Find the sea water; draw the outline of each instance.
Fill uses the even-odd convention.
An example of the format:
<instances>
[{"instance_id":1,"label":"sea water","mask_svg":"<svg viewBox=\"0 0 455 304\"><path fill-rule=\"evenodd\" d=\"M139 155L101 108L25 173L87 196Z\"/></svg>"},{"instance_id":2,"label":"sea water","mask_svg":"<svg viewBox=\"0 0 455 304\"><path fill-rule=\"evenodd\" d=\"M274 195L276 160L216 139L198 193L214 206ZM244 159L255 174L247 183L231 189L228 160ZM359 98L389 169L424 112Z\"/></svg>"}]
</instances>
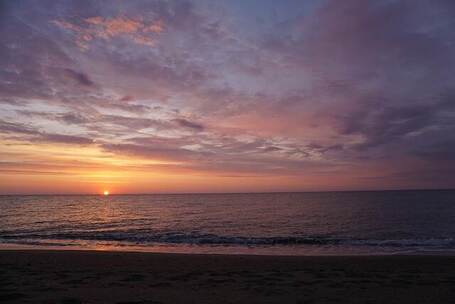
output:
<instances>
[{"instance_id":1,"label":"sea water","mask_svg":"<svg viewBox=\"0 0 455 304\"><path fill-rule=\"evenodd\" d=\"M82 195L0 196L0 248L50 248L195 253L303 255L400 254L455 254L455 191L435 191L324 192L298 193L214 194L188 194L112 195L108 196Z\"/></svg>"}]
</instances>

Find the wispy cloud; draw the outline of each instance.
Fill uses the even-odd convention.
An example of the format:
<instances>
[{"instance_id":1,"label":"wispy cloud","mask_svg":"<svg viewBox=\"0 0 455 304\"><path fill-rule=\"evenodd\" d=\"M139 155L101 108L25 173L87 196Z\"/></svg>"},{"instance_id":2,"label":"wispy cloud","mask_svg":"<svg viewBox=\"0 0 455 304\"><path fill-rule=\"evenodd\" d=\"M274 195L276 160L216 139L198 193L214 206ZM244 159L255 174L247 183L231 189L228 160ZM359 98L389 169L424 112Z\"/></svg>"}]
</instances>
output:
<instances>
[{"instance_id":1,"label":"wispy cloud","mask_svg":"<svg viewBox=\"0 0 455 304\"><path fill-rule=\"evenodd\" d=\"M53 20L52 22L59 27L72 33L75 37L75 42L82 51L87 50L92 42L97 39L108 41L114 38L121 37L129 39L134 43L151 47L155 46L155 38L164 30L164 25L162 20L158 20L150 22L145 21L141 18L134 19L123 16L119 16L110 18L105 18L101 16L96 16L83 19L76 23L63 20Z\"/></svg>"},{"instance_id":2,"label":"wispy cloud","mask_svg":"<svg viewBox=\"0 0 455 304\"><path fill-rule=\"evenodd\" d=\"M82 136L65 134L49 133L37 130L29 126L16 123L8 122L4 121L0 121L0 134L11 134L14 136L10 139L22 140L26 140L32 142L41 142L56 143L65 144L86 145L91 144L94 142L92 139ZM17 135L24 135L21 137L13 137Z\"/></svg>"}]
</instances>

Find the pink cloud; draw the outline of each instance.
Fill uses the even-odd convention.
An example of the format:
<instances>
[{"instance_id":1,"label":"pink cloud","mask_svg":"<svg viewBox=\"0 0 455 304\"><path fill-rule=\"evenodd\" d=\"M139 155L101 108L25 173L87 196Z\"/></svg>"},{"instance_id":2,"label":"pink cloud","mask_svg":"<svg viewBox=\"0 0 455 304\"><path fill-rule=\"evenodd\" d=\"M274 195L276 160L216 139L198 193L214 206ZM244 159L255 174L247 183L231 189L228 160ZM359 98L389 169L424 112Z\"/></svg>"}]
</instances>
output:
<instances>
[{"instance_id":1,"label":"pink cloud","mask_svg":"<svg viewBox=\"0 0 455 304\"><path fill-rule=\"evenodd\" d=\"M137 44L153 47L155 44L156 37L165 29L162 20L147 22L140 18L135 19L121 16L111 18L97 17L84 18L80 24L73 23L62 20L54 20L53 23L59 27L74 33L76 37L75 43L80 49L84 51L89 49L89 44L96 39L102 39L107 41L117 37L123 37L129 39Z\"/></svg>"}]
</instances>

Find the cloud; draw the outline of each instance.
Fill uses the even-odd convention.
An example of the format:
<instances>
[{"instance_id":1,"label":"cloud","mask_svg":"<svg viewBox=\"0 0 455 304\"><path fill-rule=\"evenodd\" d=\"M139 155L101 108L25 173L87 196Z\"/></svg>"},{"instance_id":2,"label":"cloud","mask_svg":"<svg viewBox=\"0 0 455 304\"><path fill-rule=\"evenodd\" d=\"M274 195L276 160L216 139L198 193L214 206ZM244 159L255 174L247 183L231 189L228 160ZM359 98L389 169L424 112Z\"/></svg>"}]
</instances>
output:
<instances>
[{"instance_id":1,"label":"cloud","mask_svg":"<svg viewBox=\"0 0 455 304\"><path fill-rule=\"evenodd\" d=\"M85 117L81 115L74 113L65 113L58 116L57 119L69 124L81 124L86 123L90 120Z\"/></svg>"},{"instance_id":2,"label":"cloud","mask_svg":"<svg viewBox=\"0 0 455 304\"><path fill-rule=\"evenodd\" d=\"M121 101L126 101L126 102L130 101L134 99L133 96L127 95L123 96L120 100Z\"/></svg>"},{"instance_id":3,"label":"cloud","mask_svg":"<svg viewBox=\"0 0 455 304\"><path fill-rule=\"evenodd\" d=\"M173 120L175 122L180 126L182 126L188 128L193 129L197 131L202 131L204 130L204 126L198 123L190 121L186 119L182 118L178 118Z\"/></svg>"},{"instance_id":4,"label":"cloud","mask_svg":"<svg viewBox=\"0 0 455 304\"><path fill-rule=\"evenodd\" d=\"M16 113L27 118L38 119L38 120L43 119L53 121L59 121L69 125L74 124L84 124L90 122L90 118L77 113L65 112L67 113L54 113L34 111L24 110L16 110Z\"/></svg>"},{"instance_id":5,"label":"cloud","mask_svg":"<svg viewBox=\"0 0 455 304\"><path fill-rule=\"evenodd\" d=\"M94 143L95 142L91 139L86 137L80 136L71 135L57 134L39 133L35 140L39 141L50 142L67 144L86 145Z\"/></svg>"},{"instance_id":6,"label":"cloud","mask_svg":"<svg viewBox=\"0 0 455 304\"><path fill-rule=\"evenodd\" d=\"M287 109L302 105L301 112L313 113L322 124L329 127L323 137L335 136L339 139L347 139L339 157L350 155L353 159L360 157L359 150L366 156L376 158L412 155L436 137L441 144L449 141L448 135L454 126L445 122L455 111L447 106L447 91L453 91L454 75L450 72L455 66L454 46L450 43L455 37L450 29L454 24L455 11L451 1L423 1L418 4L412 1L388 1L380 3L373 1L348 0L344 1L328 1L318 7L311 17L303 16L295 19L278 30L272 33L263 40L263 49L276 55L279 61L290 69L296 67L306 72L307 82L312 85L302 90L302 99L294 104L283 104L283 109L276 108L276 115L283 116ZM293 114L286 114L288 120ZM454 104L453 97L449 103Z\"/></svg>"},{"instance_id":7,"label":"cloud","mask_svg":"<svg viewBox=\"0 0 455 304\"><path fill-rule=\"evenodd\" d=\"M34 98L51 98L55 89L61 90L60 85L57 85L53 88L49 87L51 82L62 82L66 79L60 68L54 68L60 65L70 66L72 62L71 58L49 37L35 32L34 28L6 11L0 15L2 22L0 26L0 34L3 38L0 42L0 98L5 99ZM52 65L48 64L52 61Z\"/></svg>"},{"instance_id":8,"label":"cloud","mask_svg":"<svg viewBox=\"0 0 455 304\"><path fill-rule=\"evenodd\" d=\"M54 20L53 23L57 26L74 34L75 36L75 42L80 49L84 51L88 50L90 43L97 39L108 41L114 38L121 37L127 38L137 44L151 47L155 47L155 37L163 31L164 25L162 20L158 20L151 22L142 20L142 18L135 19L122 16L118 16L110 18L105 18L101 16L96 16L83 19L76 24L63 20Z\"/></svg>"},{"instance_id":9,"label":"cloud","mask_svg":"<svg viewBox=\"0 0 455 304\"><path fill-rule=\"evenodd\" d=\"M91 139L86 137L76 135L56 134L43 132L26 125L4 121L0 120L0 134L12 134L17 136L12 138L12 139L25 141L36 142L59 143L64 144L87 145L95 142Z\"/></svg>"},{"instance_id":10,"label":"cloud","mask_svg":"<svg viewBox=\"0 0 455 304\"><path fill-rule=\"evenodd\" d=\"M18 124L4 121L0 121L0 132L5 133L17 133L34 135L38 133L31 127Z\"/></svg>"},{"instance_id":11,"label":"cloud","mask_svg":"<svg viewBox=\"0 0 455 304\"><path fill-rule=\"evenodd\" d=\"M94 123L94 130L106 128L109 129L109 125L115 128L120 127L126 128L126 134L133 134L143 129L154 128L158 130L162 130L171 127L171 124L163 120L147 118L129 116L113 115L100 115L91 122Z\"/></svg>"},{"instance_id":12,"label":"cloud","mask_svg":"<svg viewBox=\"0 0 455 304\"><path fill-rule=\"evenodd\" d=\"M280 2L247 10L243 3L229 2L170 1L73 2L46 2L44 11L37 3L27 1L9 4L0 13L0 113L2 134L27 142L42 141L87 144L96 137L95 146L115 155L177 162L189 170L226 171L248 173L311 174L333 168L343 177L352 172L365 172L365 176L395 176L417 172L411 169L419 163L419 172L435 175L439 169L445 177L452 167L454 121L455 48L454 44L455 8L451 1L408 1L328 0L307 4ZM442 160L446 162L445 172L442 165L431 167ZM261 15L261 21L250 14Z\"/></svg>"},{"instance_id":13,"label":"cloud","mask_svg":"<svg viewBox=\"0 0 455 304\"><path fill-rule=\"evenodd\" d=\"M89 79L89 78L86 74L72 70L73 69L66 68L64 70L68 76L77 81L80 85L87 86L92 86L94 85L93 81Z\"/></svg>"}]
</instances>

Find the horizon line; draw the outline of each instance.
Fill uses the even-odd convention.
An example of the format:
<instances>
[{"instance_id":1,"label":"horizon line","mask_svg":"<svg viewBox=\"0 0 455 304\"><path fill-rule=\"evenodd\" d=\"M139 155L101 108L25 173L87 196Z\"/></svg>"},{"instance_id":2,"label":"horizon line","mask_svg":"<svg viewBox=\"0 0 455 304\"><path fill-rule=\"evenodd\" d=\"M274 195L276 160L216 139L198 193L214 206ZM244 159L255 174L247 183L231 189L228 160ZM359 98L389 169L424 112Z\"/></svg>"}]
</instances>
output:
<instances>
[{"instance_id":1,"label":"horizon line","mask_svg":"<svg viewBox=\"0 0 455 304\"><path fill-rule=\"evenodd\" d=\"M316 190L294 191L262 191L240 192L149 192L127 193L110 193L108 196L149 195L198 195L205 194L203 195L218 194L269 194L292 193L320 193L353 192L378 192L409 191L455 191L455 188L422 188L418 189L414 188L406 188L404 189L375 189L353 190ZM106 196L101 192L99 193L16 193L4 194L0 193L0 196L70 196Z\"/></svg>"}]
</instances>

